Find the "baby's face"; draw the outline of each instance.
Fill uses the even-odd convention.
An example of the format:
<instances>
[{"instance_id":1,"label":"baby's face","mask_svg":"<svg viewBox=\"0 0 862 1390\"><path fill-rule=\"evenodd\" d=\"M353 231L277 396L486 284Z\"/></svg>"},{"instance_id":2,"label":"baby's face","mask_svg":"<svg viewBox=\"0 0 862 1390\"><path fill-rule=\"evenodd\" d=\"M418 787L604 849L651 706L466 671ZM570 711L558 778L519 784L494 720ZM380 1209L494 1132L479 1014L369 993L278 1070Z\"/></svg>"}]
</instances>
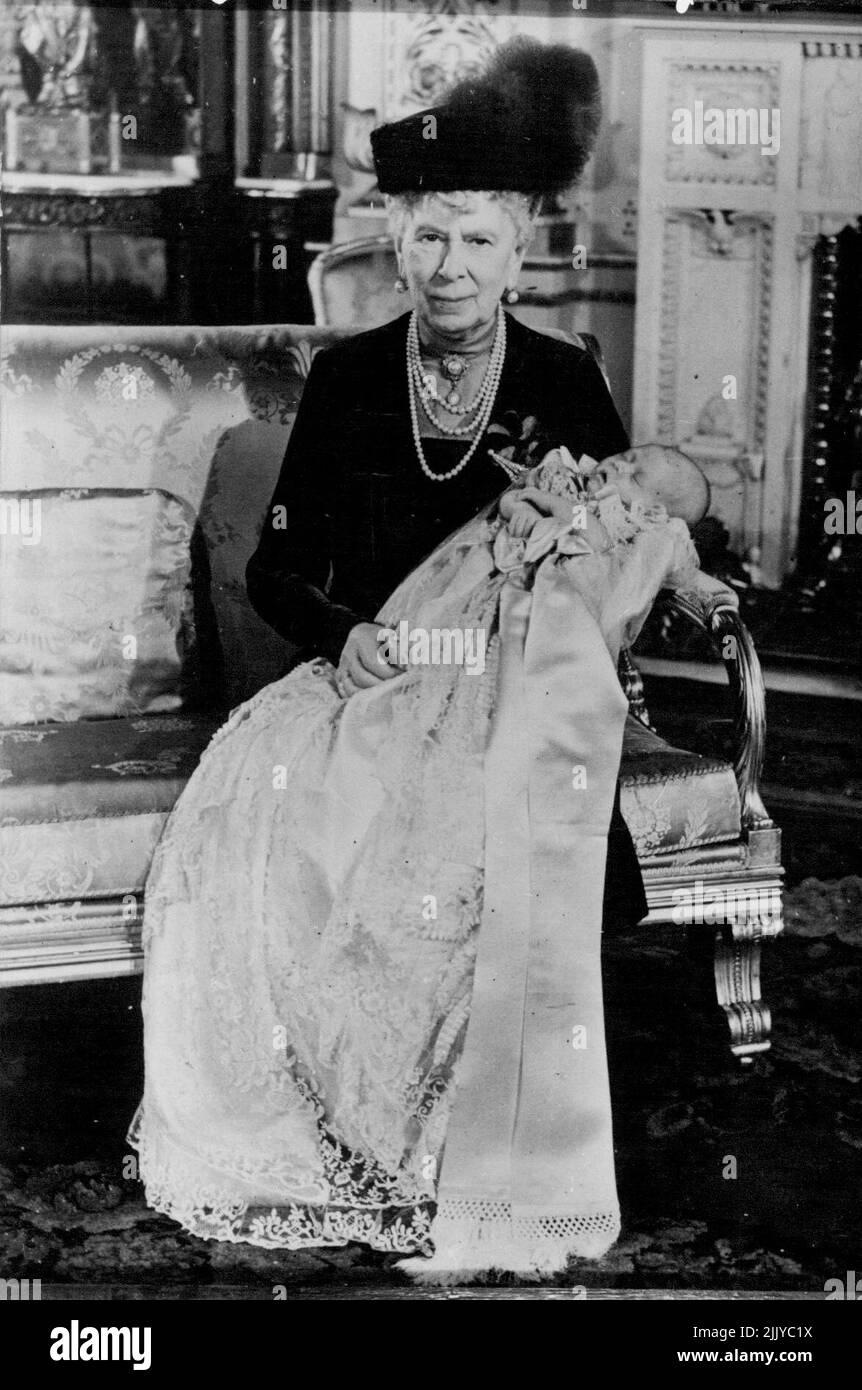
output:
<instances>
[{"instance_id":1,"label":"baby's face","mask_svg":"<svg viewBox=\"0 0 862 1390\"><path fill-rule=\"evenodd\" d=\"M669 472L666 457L660 446L645 446L612 456L599 463L595 470L590 474L587 487L592 496L607 487L612 487L625 503L639 502L646 507L660 503L666 506L666 498L669 492Z\"/></svg>"}]
</instances>

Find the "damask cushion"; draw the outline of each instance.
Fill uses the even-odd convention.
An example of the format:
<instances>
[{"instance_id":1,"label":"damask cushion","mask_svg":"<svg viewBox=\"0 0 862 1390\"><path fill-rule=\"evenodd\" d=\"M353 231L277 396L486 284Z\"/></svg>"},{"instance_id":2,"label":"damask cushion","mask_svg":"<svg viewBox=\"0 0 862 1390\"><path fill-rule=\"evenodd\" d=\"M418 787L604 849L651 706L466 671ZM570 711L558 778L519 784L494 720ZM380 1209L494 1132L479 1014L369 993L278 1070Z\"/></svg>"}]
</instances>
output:
<instances>
[{"instance_id":1,"label":"damask cushion","mask_svg":"<svg viewBox=\"0 0 862 1390\"><path fill-rule=\"evenodd\" d=\"M133 328L3 326L0 338L0 488L160 488L186 500L198 514L212 578L211 601L222 653L227 702L234 705L285 671L294 650L257 617L246 598L244 571L257 542L314 351L345 336L345 331L302 326L273 327L137 326Z\"/></svg>"},{"instance_id":2,"label":"damask cushion","mask_svg":"<svg viewBox=\"0 0 862 1390\"><path fill-rule=\"evenodd\" d=\"M673 851L695 851L700 847L739 839L741 830L741 811L737 783L733 769L728 763L671 746L630 714L626 723L620 775L621 809L641 861Z\"/></svg>"},{"instance_id":3,"label":"damask cushion","mask_svg":"<svg viewBox=\"0 0 862 1390\"><path fill-rule=\"evenodd\" d=\"M183 702L183 656L193 645L194 629L190 587L190 548L195 516L189 504L159 490L40 490L25 494L0 493L5 524L0 530L0 722L7 725L175 710Z\"/></svg>"},{"instance_id":4,"label":"damask cushion","mask_svg":"<svg viewBox=\"0 0 862 1390\"><path fill-rule=\"evenodd\" d=\"M0 826L0 906L109 897L138 892L143 887L153 853L168 814L219 723L218 715L185 714L125 719L113 719L0 730L0 780L4 809Z\"/></svg>"}]
</instances>

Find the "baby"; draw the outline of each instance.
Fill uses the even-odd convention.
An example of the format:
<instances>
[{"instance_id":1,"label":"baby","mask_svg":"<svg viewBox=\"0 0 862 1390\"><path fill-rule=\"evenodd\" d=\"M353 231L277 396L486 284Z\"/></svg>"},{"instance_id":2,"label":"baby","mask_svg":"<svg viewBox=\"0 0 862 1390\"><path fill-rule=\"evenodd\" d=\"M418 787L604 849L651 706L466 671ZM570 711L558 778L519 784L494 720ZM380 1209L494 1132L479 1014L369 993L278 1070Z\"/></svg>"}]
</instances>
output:
<instances>
[{"instance_id":1,"label":"baby","mask_svg":"<svg viewBox=\"0 0 862 1390\"><path fill-rule=\"evenodd\" d=\"M499 500L499 515L506 523L510 537L527 538L542 517L568 520L598 550L606 549L617 540L626 538L626 516L659 520L663 517L678 517L691 527L705 515L709 505L709 485L698 467L680 451L653 443L613 455L598 464L585 455L577 465L566 449L555 450L531 472L532 485L511 487Z\"/></svg>"},{"instance_id":2,"label":"baby","mask_svg":"<svg viewBox=\"0 0 862 1390\"><path fill-rule=\"evenodd\" d=\"M528 576L549 557L561 561L568 579L600 628L610 655L616 663L621 648L633 644L661 588L673 588L711 598L724 587L700 572L698 556L687 528L700 520L709 507L709 486L697 466L679 451L653 444L627 450L598 463L584 455L577 464L565 447L554 449L501 497L498 506L498 527L493 540L494 563L502 573Z\"/></svg>"}]
</instances>

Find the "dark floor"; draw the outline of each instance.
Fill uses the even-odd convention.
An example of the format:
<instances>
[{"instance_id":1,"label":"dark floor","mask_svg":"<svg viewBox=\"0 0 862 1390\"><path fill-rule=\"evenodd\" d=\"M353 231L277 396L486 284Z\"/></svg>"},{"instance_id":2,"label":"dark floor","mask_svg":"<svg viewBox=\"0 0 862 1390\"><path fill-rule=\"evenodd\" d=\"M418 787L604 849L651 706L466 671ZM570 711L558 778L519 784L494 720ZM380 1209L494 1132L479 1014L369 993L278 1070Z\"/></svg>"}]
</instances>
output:
<instances>
[{"instance_id":1,"label":"dark floor","mask_svg":"<svg viewBox=\"0 0 862 1390\"><path fill-rule=\"evenodd\" d=\"M825 1279L858 1268L862 1247L862 1099L861 1095L862 897L858 728L860 707L776 697L771 703L772 732L766 781L782 798L789 885L786 934L764 950L764 992L774 1012L774 1049L746 1071L732 1062L713 997L709 942L697 936L687 947L679 930L633 930L606 944L606 997L619 1187L625 1223L621 1241L603 1262L572 1266L565 1281L590 1286L822 1290ZM124 1134L141 1089L140 981L132 980L6 991L0 998L0 1043L5 1061L0 1086L0 1273L73 1284L388 1285L404 1282L392 1259L351 1246L342 1251L282 1253L196 1241L144 1207ZM723 694L708 687L693 694L656 683L648 690L654 721L679 743L714 729L707 703ZM822 798L816 811L793 800L814 791Z\"/></svg>"}]
</instances>

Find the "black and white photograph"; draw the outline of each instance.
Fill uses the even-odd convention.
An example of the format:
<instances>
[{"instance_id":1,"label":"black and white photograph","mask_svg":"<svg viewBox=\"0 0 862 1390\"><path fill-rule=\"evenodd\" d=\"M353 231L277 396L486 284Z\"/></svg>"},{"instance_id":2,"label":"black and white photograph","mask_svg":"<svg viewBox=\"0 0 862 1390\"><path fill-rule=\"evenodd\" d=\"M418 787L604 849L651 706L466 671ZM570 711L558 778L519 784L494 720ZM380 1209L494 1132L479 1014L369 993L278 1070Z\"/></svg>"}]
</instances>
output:
<instances>
[{"instance_id":1,"label":"black and white photograph","mask_svg":"<svg viewBox=\"0 0 862 1390\"><path fill-rule=\"evenodd\" d=\"M809 1304L862 1298L862 3L740 0L1 0L0 42L0 1303L44 1303L44 1333L3 1309L28 1366L113 1361L160 1377L170 1365L154 1309L196 1302L227 1329L250 1301L576 1301L581 1328L627 1339L628 1320L672 1303L675 1329L620 1350L645 1370L691 1362L819 1363Z\"/></svg>"}]
</instances>

